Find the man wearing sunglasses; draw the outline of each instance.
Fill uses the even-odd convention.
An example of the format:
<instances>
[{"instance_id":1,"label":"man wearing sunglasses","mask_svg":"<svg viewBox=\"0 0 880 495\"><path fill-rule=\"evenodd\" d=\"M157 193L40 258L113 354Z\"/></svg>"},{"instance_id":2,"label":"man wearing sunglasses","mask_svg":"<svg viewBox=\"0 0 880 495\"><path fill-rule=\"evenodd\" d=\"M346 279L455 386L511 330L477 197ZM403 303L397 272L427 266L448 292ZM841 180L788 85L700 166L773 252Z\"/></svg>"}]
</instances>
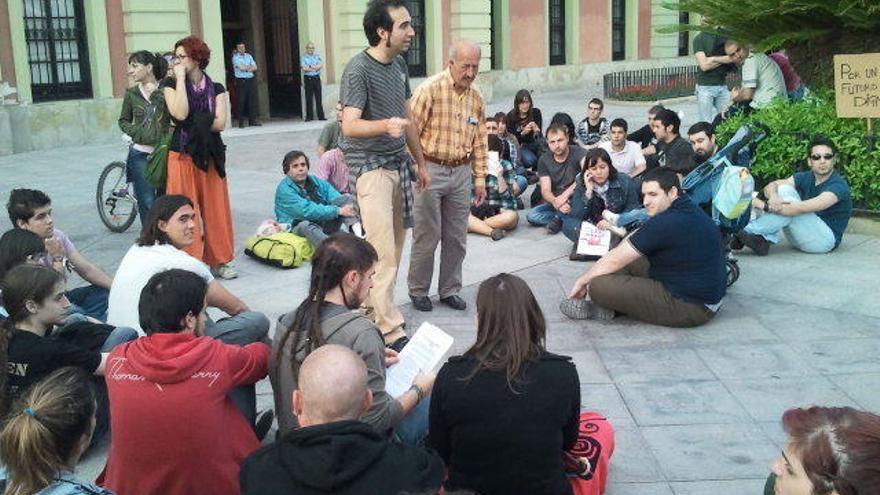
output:
<instances>
[{"instance_id":1,"label":"man wearing sunglasses","mask_svg":"<svg viewBox=\"0 0 880 495\"><path fill-rule=\"evenodd\" d=\"M810 170L796 173L788 178L772 182L764 188L765 201L756 198L751 205L761 214L740 232L731 243L731 248L739 249L746 245L760 257L768 254L770 245L779 242L779 230L783 231L794 248L807 253L828 253L839 245L852 212L852 200L848 183L835 168L838 154L835 144L825 136L820 135L813 138L809 146L810 154L808 158Z\"/></svg>"}]
</instances>

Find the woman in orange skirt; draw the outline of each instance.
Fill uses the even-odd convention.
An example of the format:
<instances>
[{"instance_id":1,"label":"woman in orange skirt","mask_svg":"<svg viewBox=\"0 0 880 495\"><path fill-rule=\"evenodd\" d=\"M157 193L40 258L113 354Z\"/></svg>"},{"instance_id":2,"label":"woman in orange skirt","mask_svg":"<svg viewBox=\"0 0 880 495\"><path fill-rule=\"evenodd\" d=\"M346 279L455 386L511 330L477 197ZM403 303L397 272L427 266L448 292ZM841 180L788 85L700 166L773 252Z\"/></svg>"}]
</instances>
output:
<instances>
[{"instance_id":1,"label":"woman in orange skirt","mask_svg":"<svg viewBox=\"0 0 880 495\"><path fill-rule=\"evenodd\" d=\"M172 61L173 83L164 88L166 104L175 126L168 154L166 193L185 195L192 201L200 221L196 222L195 242L184 250L209 265L217 276L225 279L234 278L238 275L228 264L234 257L232 218L225 169L225 147L219 134L225 127L227 116L227 105L223 94L226 90L220 83L214 83L204 71L210 59L210 48L199 37L189 36L176 42Z\"/></svg>"}]
</instances>

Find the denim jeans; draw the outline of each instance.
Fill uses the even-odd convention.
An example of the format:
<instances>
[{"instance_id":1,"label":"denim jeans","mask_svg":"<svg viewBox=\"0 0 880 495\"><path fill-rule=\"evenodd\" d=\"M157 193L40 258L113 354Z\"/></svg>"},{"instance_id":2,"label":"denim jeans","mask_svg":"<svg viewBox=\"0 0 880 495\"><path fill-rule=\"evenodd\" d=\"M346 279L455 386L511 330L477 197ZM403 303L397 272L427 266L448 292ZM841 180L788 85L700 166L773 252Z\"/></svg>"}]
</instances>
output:
<instances>
[{"instance_id":1,"label":"denim jeans","mask_svg":"<svg viewBox=\"0 0 880 495\"><path fill-rule=\"evenodd\" d=\"M532 141L532 142L523 144L520 150L521 156L521 161L524 168L532 170L536 170L537 166L538 158L540 154L540 143Z\"/></svg>"},{"instance_id":2,"label":"denim jeans","mask_svg":"<svg viewBox=\"0 0 880 495\"><path fill-rule=\"evenodd\" d=\"M531 209L527 214L527 221L534 226L545 226L555 217L562 217L563 215L551 205L547 203L543 203Z\"/></svg>"},{"instance_id":3,"label":"denim jeans","mask_svg":"<svg viewBox=\"0 0 880 495\"><path fill-rule=\"evenodd\" d=\"M833 231L825 222L814 213L806 213L792 217L769 213L764 213L746 226L744 230L751 234L761 235L771 243L779 243L779 231L783 230L786 236L794 248L807 253L827 253L834 249L836 241ZM795 188L789 185L781 185L776 192L782 200L793 203L802 201Z\"/></svg>"},{"instance_id":4,"label":"denim jeans","mask_svg":"<svg viewBox=\"0 0 880 495\"><path fill-rule=\"evenodd\" d=\"M135 197L138 203L138 212L142 225L146 223L149 211L157 196L157 190L145 179L145 171L149 154L135 149L131 147L126 162L126 172L127 180L132 183Z\"/></svg>"},{"instance_id":5,"label":"denim jeans","mask_svg":"<svg viewBox=\"0 0 880 495\"><path fill-rule=\"evenodd\" d=\"M700 120L711 123L717 114L721 113L728 104L730 100L730 93L726 86L714 86L696 85L695 94L697 100Z\"/></svg>"},{"instance_id":6,"label":"denim jeans","mask_svg":"<svg viewBox=\"0 0 880 495\"><path fill-rule=\"evenodd\" d=\"M430 396L426 396L408 413L402 419L395 429L395 433L403 444L416 446L420 444L427 435L429 424L429 412Z\"/></svg>"},{"instance_id":7,"label":"denim jeans","mask_svg":"<svg viewBox=\"0 0 880 495\"><path fill-rule=\"evenodd\" d=\"M518 197L522 195L525 191L528 186L528 182L525 176L521 175L516 175L515 181L518 186L519 191L514 195Z\"/></svg>"},{"instance_id":8,"label":"denim jeans","mask_svg":"<svg viewBox=\"0 0 880 495\"><path fill-rule=\"evenodd\" d=\"M358 217L340 217L322 222L314 222L306 220L301 221L291 229L291 232L306 238L312 245L316 249L329 235L339 231L343 223L349 227L359 221ZM354 197L349 194L343 194L331 202L331 204L339 207L349 204L354 205Z\"/></svg>"},{"instance_id":9,"label":"denim jeans","mask_svg":"<svg viewBox=\"0 0 880 495\"><path fill-rule=\"evenodd\" d=\"M270 324L269 320L263 313L249 311L215 321L208 319L205 328L205 335L215 338L227 344L242 346L257 342L270 343L267 336ZM256 418L256 398L255 385L243 385L230 391L228 396L252 426Z\"/></svg>"},{"instance_id":10,"label":"denim jeans","mask_svg":"<svg viewBox=\"0 0 880 495\"><path fill-rule=\"evenodd\" d=\"M92 285L67 290L66 295L71 304L68 310L68 314L80 314L92 317L103 322L106 321L108 305L109 290Z\"/></svg>"},{"instance_id":11,"label":"denim jeans","mask_svg":"<svg viewBox=\"0 0 880 495\"><path fill-rule=\"evenodd\" d=\"M642 225L650 218L645 208L639 208L620 214L616 223L618 226L627 228L636 227Z\"/></svg>"}]
</instances>

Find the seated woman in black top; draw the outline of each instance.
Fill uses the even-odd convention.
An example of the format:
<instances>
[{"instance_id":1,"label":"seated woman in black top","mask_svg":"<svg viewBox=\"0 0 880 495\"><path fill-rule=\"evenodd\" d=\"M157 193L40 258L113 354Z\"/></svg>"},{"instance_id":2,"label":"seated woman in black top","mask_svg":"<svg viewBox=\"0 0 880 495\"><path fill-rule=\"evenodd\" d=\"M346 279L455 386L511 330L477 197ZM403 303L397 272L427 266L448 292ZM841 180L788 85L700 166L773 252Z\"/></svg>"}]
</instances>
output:
<instances>
[{"instance_id":1,"label":"seated woman in black top","mask_svg":"<svg viewBox=\"0 0 880 495\"><path fill-rule=\"evenodd\" d=\"M521 146L520 150L522 166L528 169L535 170L538 158L542 151L542 114L540 109L534 107L530 92L524 88L516 93L514 100L514 108L508 113L506 118L507 130L516 137Z\"/></svg>"},{"instance_id":2,"label":"seated woman in black top","mask_svg":"<svg viewBox=\"0 0 880 495\"><path fill-rule=\"evenodd\" d=\"M482 282L477 295L478 330L476 343L463 355L452 357L439 371L431 397L429 435L431 444L443 458L448 468L447 490L471 490L484 495L523 493L533 495L572 494L563 466L562 452L572 447L577 440L580 403L579 379L575 367L569 358L548 353L545 348L545 320L532 292L523 280L511 274L499 274Z\"/></svg>"}]
</instances>

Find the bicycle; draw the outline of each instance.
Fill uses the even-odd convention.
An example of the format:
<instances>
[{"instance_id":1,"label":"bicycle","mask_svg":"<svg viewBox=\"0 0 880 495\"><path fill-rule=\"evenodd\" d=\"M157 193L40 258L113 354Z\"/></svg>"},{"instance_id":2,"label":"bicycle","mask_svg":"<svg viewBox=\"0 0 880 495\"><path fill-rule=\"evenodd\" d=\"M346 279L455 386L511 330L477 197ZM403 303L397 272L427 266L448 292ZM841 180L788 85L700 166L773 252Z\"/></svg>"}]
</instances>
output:
<instances>
[{"instance_id":1,"label":"bicycle","mask_svg":"<svg viewBox=\"0 0 880 495\"><path fill-rule=\"evenodd\" d=\"M96 203L100 219L111 232L118 233L125 232L134 222L137 216L137 201L133 193L133 187L126 177L126 163L122 161L115 161L108 164L101 173L97 184Z\"/></svg>"}]
</instances>

